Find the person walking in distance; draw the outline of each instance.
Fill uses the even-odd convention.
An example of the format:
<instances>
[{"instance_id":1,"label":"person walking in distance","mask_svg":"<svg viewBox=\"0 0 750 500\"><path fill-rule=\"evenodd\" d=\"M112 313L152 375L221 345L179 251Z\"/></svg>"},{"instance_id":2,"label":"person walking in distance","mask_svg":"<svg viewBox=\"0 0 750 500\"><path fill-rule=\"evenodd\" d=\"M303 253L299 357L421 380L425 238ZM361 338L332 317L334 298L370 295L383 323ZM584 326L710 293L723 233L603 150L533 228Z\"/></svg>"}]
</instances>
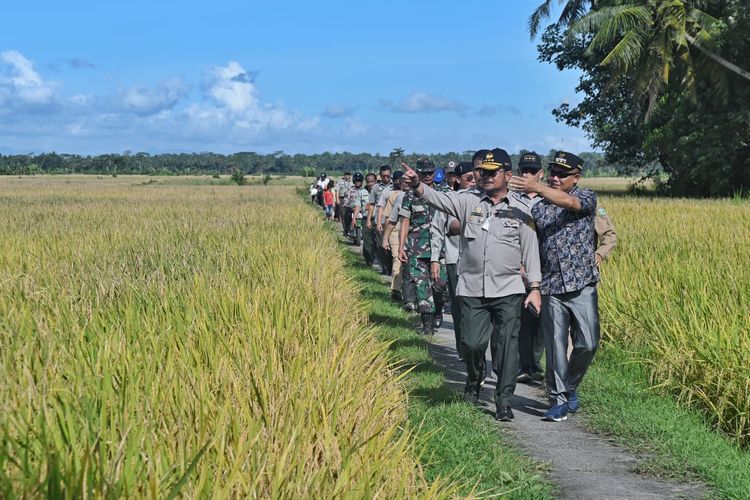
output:
<instances>
[{"instance_id":1,"label":"person walking in distance","mask_svg":"<svg viewBox=\"0 0 750 500\"><path fill-rule=\"evenodd\" d=\"M599 277L595 253L595 219L597 200L595 192L578 186L584 166L583 159L571 153L558 151L549 165L546 186L531 177L516 177L510 181L511 189L528 193L536 192L543 199L532 207L532 213L539 237L542 269L542 304L541 319L547 355L547 384L550 391L551 406L544 416L544 420L559 422L566 419L569 412L576 412L579 407L577 390L592 361L599 344L600 334L597 285ZM569 361L567 355L569 330L573 340L573 350Z\"/></svg>"},{"instance_id":2,"label":"person walking in distance","mask_svg":"<svg viewBox=\"0 0 750 500\"><path fill-rule=\"evenodd\" d=\"M404 193L401 188L402 171L395 171L392 177L393 185L391 189L386 189L381 197L385 202L380 212L381 217L379 222L381 226L377 229L383 234L383 249L391 254L392 268L391 291L391 298L398 301L402 300L402 282L401 263L398 257L399 250L400 250L398 238L400 226L397 215L400 208ZM391 215L396 212L395 222L391 223Z\"/></svg>"},{"instance_id":3,"label":"person walking in distance","mask_svg":"<svg viewBox=\"0 0 750 500\"><path fill-rule=\"evenodd\" d=\"M388 165L382 165L379 170L379 181L371 188L367 215L367 226L372 232L374 239L375 254L380 264L382 274L390 274L391 270L390 255L386 253L382 247L382 232L377 232L377 224L379 220L379 210L378 203L382 194L391 184L391 167Z\"/></svg>"},{"instance_id":4,"label":"person walking in distance","mask_svg":"<svg viewBox=\"0 0 750 500\"><path fill-rule=\"evenodd\" d=\"M336 208L336 217L338 217L342 224L344 238L348 236L349 229L351 221L346 219L346 215L348 204L348 198L350 190L353 185L351 178L351 172L347 170L343 174L341 178L337 181L336 186L337 199Z\"/></svg>"},{"instance_id":5,"label":"person walking in distance","mask_svg":"<svg viewBox=\"0 0 750 500\"><path fill-rule=\"evenodd\" d=\"M518 342L521 308L530 304L538 310L541 302L539 283L541 278L538 241L531 217L526 207L508 195L507 183L511 176L511 160L505 149L495 148L485 154L480 163L480 183L483 190L481 197L472 193L439 192L422 183L416 172L408 168L404 175L416 198L456 218L461 226L461 254L458 264L457 296L461 297L462 315L462 350L467 370L467 380L464 392L464 398L479 401L485 354L489 340L493 350L492 357L493 368L498 378L495 395L496 410L495 419L502 421L512 421L514 417L511 407L518 367ZM527 278L531 285L531 291L527 296L521 274L521 264L526 270Z\"/></svg>"}]
</instances>

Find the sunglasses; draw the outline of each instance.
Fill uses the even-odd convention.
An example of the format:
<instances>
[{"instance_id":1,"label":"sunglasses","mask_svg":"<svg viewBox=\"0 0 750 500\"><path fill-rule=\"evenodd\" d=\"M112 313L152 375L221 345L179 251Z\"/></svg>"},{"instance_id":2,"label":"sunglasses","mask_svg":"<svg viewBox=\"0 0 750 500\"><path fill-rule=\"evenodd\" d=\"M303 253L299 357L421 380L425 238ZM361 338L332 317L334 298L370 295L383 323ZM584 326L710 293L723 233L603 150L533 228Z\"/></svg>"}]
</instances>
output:
<instances>
[{"instance_id":1,"label":"sunglasses","mask_svg":"<svg viewBox=\"0 0 750 500\"><path fill-rule=\"evenodd\" d=\"M433 175L435 171L434 170L432 171L422 171L418 172L425 176L431 176Z\"/></svg>"},{"instance_id":2,"label":"sunglasses","mask_svg":"<svg viewBox=\"0 0 750 500\"><path fill-rule=\"evenodd\" d=\"M551 177L556 177L560 179L564 179L568 177L573 175L577 175L577 173L565 171L558 169L552 168L548 170L550 178Z\"/></svg>"},{"instance_id":3,"label":"sunglasses","mask_svg":"<svg viewBox=\"0 0 750 500\"><path fill-rule=\"evenodd\" d=\"M522 167L520 170L522 174L535 174L539 172L541 168L529 167Z\"/></svg>"}]
</instances>

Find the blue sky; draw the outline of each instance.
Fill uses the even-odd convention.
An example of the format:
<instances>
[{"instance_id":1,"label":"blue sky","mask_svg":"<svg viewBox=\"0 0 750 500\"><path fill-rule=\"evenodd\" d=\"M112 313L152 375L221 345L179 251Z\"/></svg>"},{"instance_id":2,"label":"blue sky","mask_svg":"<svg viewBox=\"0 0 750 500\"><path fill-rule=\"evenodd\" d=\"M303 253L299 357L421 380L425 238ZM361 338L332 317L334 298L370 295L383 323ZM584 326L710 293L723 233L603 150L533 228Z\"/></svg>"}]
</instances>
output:
<instances>
[{"instance_id":1,"label":"blue sky","mask_svg":"<svg viewBox=\"0 0 750 500\"><path fill-rule=\"evenodd\" d=\"M48 1L28 0L3 6L3 28L0 32L0 153L51 151L71 153L209 151L228 153L240 151L303 153L334 151L386 153L399 146L410 152L449 152L501 146L513 152L523 148L546 152L557 147L577 151L591 149L582 131L556 123L549 110L563 102L576 102L577 75L537 61L536 42L530 40L525 25L538 0L369 2L233 1Z\"/></svg>"}]
</instances>

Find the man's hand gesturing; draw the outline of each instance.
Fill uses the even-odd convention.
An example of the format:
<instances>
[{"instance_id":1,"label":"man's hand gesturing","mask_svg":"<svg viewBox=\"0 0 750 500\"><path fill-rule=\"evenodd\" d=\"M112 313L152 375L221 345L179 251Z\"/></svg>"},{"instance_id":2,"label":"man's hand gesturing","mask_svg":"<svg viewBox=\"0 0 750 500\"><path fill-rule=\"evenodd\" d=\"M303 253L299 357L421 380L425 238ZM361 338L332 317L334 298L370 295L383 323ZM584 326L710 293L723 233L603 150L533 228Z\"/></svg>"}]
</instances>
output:
<instances>
[{"instance_id":1,"label":"man's hand gesturing","mask_svg":"<svg viewBox=\"0 0 750 500\"><path fill-rule=\"evenodd\" d=\"M407 184L410 188L415 188L419 185L420 181L417 173L412 169L407 164L402 162L401 164L404 169L404 173L403 176L402 181L405 180Z\"/></svg>"}]
</instances>

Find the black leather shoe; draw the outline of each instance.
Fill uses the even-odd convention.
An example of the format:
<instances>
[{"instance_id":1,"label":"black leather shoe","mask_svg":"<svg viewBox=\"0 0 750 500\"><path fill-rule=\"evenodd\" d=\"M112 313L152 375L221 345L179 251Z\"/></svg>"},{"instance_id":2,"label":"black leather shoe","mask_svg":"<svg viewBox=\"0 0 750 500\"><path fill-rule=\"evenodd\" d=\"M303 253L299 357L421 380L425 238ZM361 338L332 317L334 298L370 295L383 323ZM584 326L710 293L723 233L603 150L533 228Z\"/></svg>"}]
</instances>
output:
<instances>
[{"instance_id":1,"label":"black leather shoe","mask_svg":"<svg viewBox=\"0 0 750 500\"><path fill-rule=\"evenodd\" d=\"M495 420L505 422L512 422L514 418L513 412L510 406L503 406L497 408L496 414L495 416Z\"/></svg>"}]
</instances>

